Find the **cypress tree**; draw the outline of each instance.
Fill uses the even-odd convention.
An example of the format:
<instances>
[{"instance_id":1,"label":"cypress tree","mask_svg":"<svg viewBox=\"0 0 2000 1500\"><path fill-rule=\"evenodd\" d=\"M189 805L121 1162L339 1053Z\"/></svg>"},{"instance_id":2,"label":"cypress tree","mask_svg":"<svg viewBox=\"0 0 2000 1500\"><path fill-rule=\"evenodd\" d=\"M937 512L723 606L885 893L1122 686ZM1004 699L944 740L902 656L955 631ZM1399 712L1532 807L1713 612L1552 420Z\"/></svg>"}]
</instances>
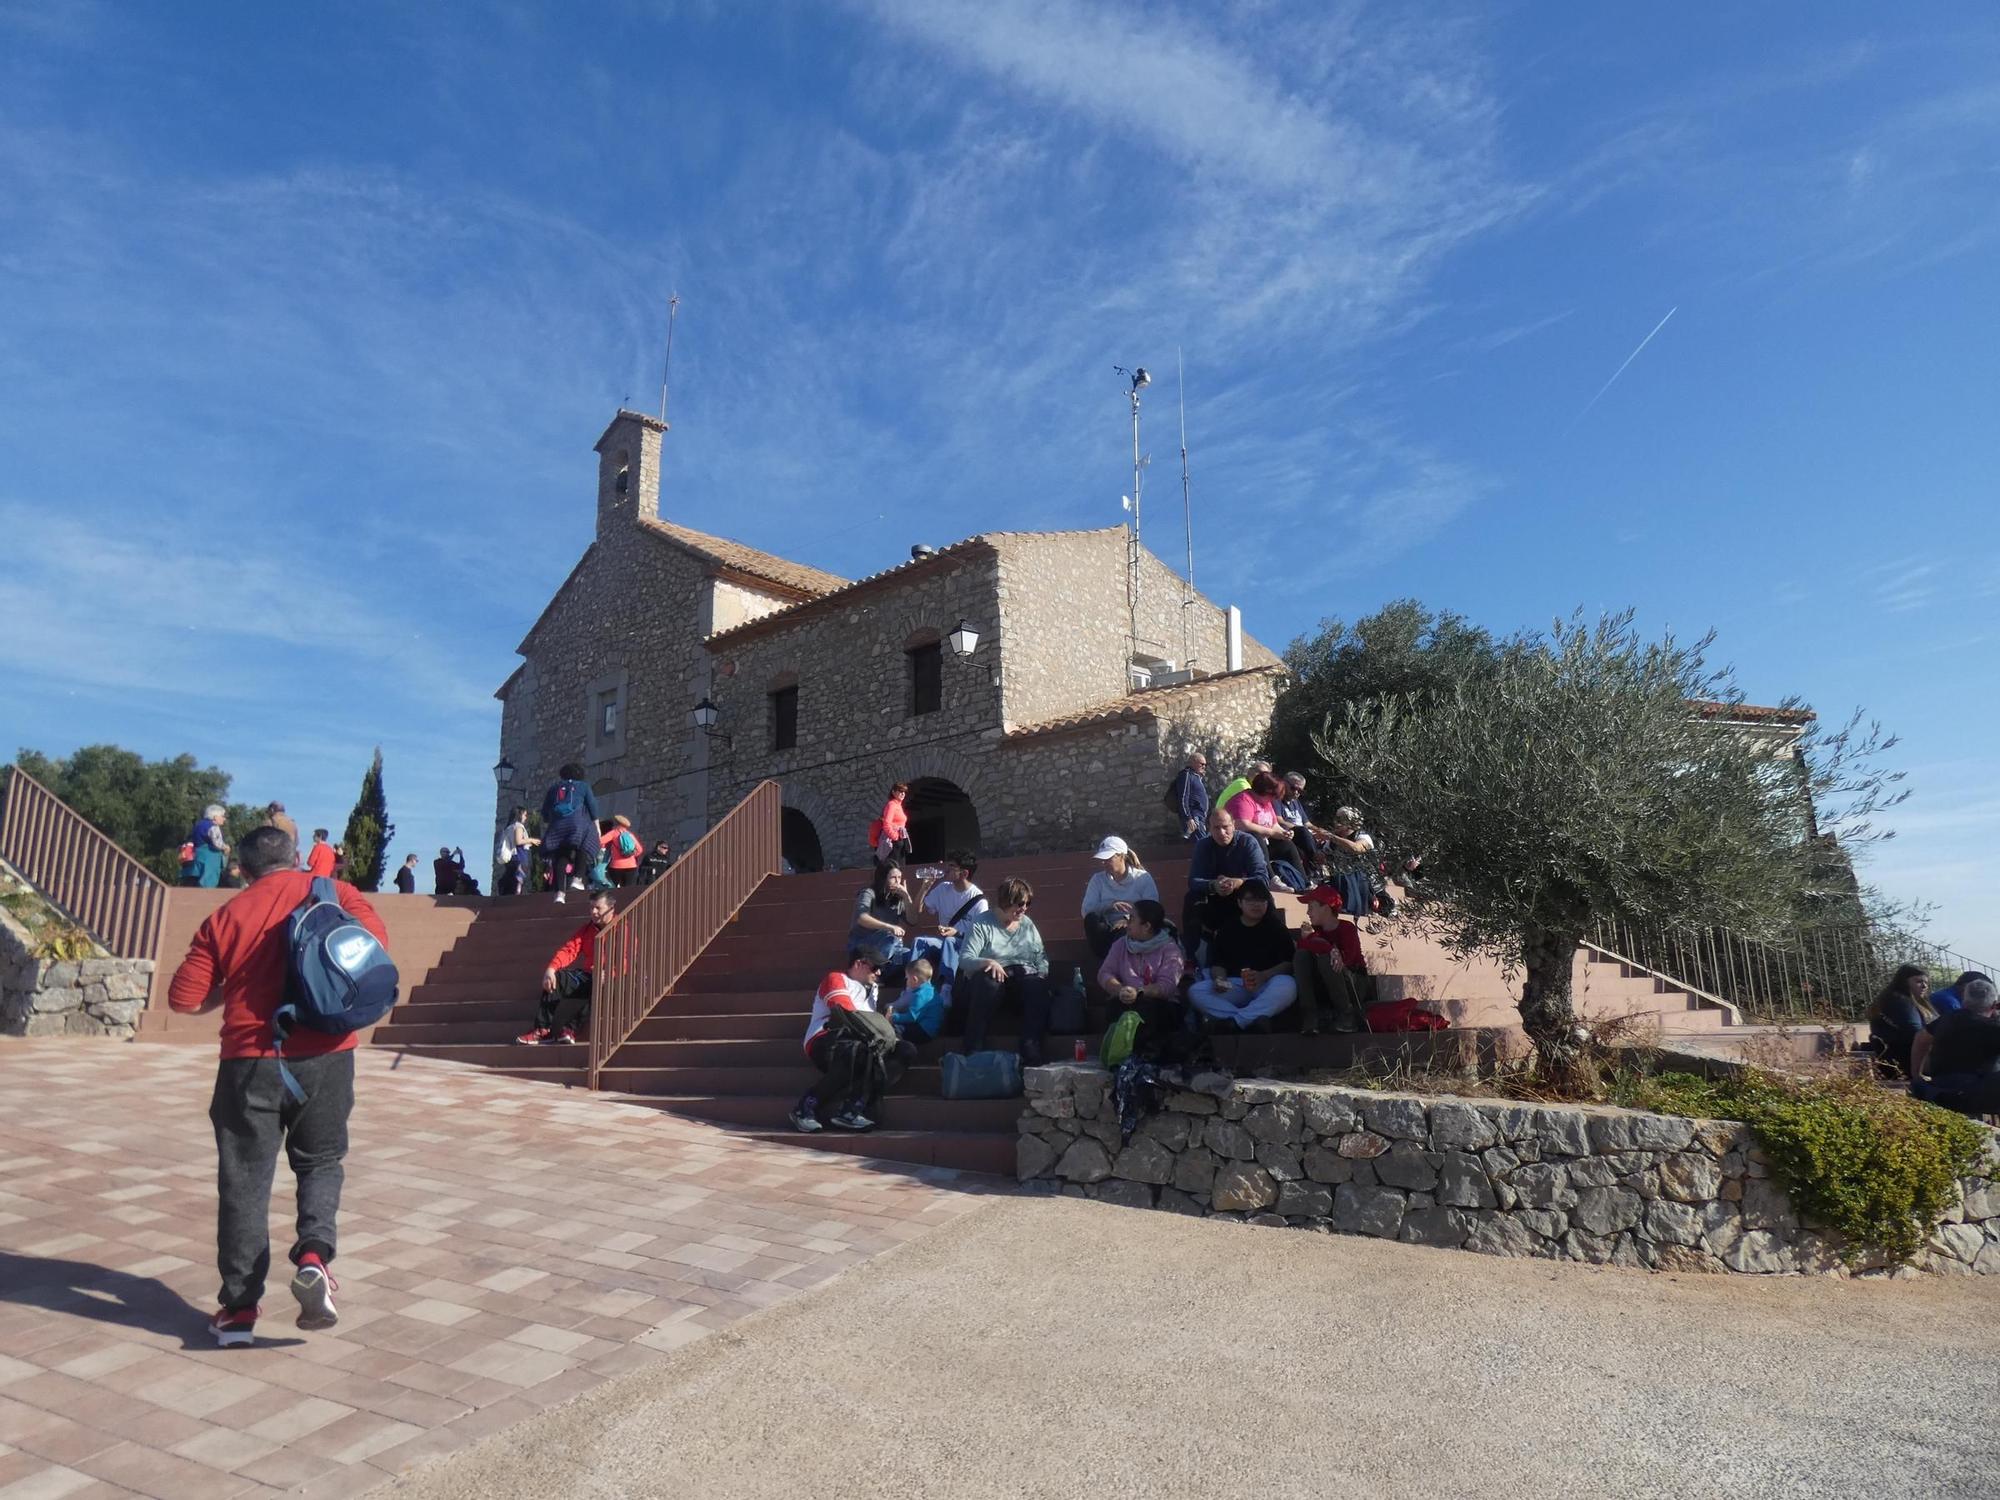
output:
<instances>
[{"instance_id":1,"label":"cypress tree","mask_svg":"<svg viewBox=\"0 0 2000 1500\"><path fill-rule=\"evenodd\" d=\"M382 754L377 746L369 769L364 777L356 804L350 814L341 843L347 862L347 879L362 892L378 892L384 873L395 826L388 822L383 779Z\"/></svg>"}]
</instances>

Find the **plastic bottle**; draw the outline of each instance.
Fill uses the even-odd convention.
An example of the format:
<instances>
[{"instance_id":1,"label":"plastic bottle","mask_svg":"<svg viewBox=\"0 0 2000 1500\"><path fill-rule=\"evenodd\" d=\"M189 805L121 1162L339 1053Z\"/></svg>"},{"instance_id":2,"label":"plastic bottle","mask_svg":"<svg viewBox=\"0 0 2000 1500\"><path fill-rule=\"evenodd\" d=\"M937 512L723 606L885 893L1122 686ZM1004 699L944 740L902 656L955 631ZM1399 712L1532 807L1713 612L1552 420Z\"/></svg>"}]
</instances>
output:
<instances>
[{"instance_id":1,"label":"plastic bottle","mask_svg":"<svg viewBox=\"0 0 2000 1500\"><path fill-rule=\"evenodd\" d=\"M1083 969L1080 964L1073 972L1073 989L1078 1013L1084 1013L1085 995L1086 986ZM1084 1037L1080 1036L1075 1040L1074 1055L1075 1061L1080 1063L1088 1061L1088 1051Z\"/></svg>"}]
</instances>

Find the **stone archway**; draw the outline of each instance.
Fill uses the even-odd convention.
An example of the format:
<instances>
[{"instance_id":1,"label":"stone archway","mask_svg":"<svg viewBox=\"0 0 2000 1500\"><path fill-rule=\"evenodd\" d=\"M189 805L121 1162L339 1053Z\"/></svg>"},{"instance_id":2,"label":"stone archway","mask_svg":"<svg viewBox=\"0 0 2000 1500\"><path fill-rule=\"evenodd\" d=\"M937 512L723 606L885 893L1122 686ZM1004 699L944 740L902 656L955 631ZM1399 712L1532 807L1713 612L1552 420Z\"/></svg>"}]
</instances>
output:
<instances>
[{"instance_id":1,"label":"stone archway","mask_svg":"<svg viewBox=\"0 0 2000 1500\"><path fill-rule=\"evenodd\" d=\"M913 859L920 863L935 863L952 851L962 849L977 852L980 841L980 826L976 808L968 793L952 781L935 777L919 777L911 782L906 802Z\"/></svg>"},{"instance_id":2,"label":"stone archway","mask_svg":"<svg viewBox=\"0 0 2000 1500\"><path fill-rule=\"evenodd\" d=\"M819 833L811 818L800 809L792 806L783 806L781 814L781 853L792 872L800 874L815 873L825 868L825 858Z\"/></svg>"}]
</instances>

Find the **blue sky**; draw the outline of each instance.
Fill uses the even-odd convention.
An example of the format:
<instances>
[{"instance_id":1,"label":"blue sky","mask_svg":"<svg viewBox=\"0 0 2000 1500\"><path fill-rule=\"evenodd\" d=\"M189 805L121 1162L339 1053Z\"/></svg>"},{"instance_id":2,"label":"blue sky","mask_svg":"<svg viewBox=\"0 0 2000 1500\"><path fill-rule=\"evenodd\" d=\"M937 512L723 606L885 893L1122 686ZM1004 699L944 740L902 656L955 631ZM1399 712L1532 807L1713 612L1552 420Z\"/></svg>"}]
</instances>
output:
<instances>
[{"instance_id":1,"label":"blue sky","mask_svg":"<svg viewBox=\"0 0 2000 1500\"><path fill-rule=\"evenodd\" d=\"M1171 369L1185 349L1200 582L1269 642L1408 594L1511 630L1574 608L1636 606L1649 629L1716 630L1749 695L1880 717L1914 793L1865 871L1893 894L1938 902L1937 936L2000 962L1991 843L2000 826L1993 614L2000 601L1994 322L2000 203L2000 18L1982 6L1479 7L970 3L191 6L0 2L0 749L114 740L156 755L190 750L237 773L237 792L337 826L379 741L401 850L486 843L499 685L520 636L589 538L595 438L619 403L655 403L666 294L682 295L663 508L669 516L856 575L981 528L1109 525L1130 482L1118 364L1147 364L1155 547L1176 557Z\"/></svg>"}]
</instances>

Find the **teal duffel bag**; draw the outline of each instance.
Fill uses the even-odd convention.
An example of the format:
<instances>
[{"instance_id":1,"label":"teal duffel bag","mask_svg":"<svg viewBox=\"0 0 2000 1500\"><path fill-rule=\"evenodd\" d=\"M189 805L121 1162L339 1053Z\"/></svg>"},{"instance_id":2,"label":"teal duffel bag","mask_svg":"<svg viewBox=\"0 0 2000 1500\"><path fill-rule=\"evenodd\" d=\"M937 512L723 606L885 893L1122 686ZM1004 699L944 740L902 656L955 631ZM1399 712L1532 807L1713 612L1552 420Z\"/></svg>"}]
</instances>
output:
<instances>
[{"instance_id":1,"label":"teal duffel bag","mask_svg":"<svg viewBox=\"0 0 2000 1500\"><path fill-rule=\"evenodd\" d=\"M945 1053L940 1061L942 1097L949 1100L975 1100L1015 1098L1023 1093L1022 1067L1018 1055L1011 1052L988 1050L970 1054Z\"/></svg>"}]
</instances>

